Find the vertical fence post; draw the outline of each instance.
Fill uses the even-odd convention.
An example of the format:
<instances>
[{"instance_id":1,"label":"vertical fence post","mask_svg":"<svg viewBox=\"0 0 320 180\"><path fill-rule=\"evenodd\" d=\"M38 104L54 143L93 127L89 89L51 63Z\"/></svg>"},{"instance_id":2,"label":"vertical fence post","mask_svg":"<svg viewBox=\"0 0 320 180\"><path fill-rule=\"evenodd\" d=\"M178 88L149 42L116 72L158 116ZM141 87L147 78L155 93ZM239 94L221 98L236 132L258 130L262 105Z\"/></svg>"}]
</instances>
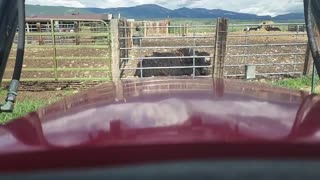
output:
<instances>
[{"instance_id":1,"label":"vertical fence post","mask_svg":"<svg viewBox=\"0 0 320 180\"><path fill-rule=\"evenodd\" d=\"M159 28L160 24L158 20L156 23L157 28L156 29L156 33L157 35L160 34L160 26Z\"/></svg>"},{"instance_id":2,"label":"vertical fence post","mask_svg":"<svg viewBox=\"0 0 320 180\"><path fill-rule=\"evenodd\" d=\"M218 18L217 22L215 40L215 45L214 60L213 73L213 77L219 78L223 78L224 76L224 72L225 60L227 44L228 24L228 19L224 18Z\"/></svg>"},{"instance_id":3,"label":"vertical fence post","mask_svg":"<svg viewBox=\"0 0 320 180\"><path fill-rule=\"evenodd\" d=\"M244 38L244 42L245 40L244 45L245 45L244 50L244 56L245 54L244 59L244 65L247 66L248 64L248 55L247 57L248 53L248 31L245 31Z\"/></svg>"},{"instance_id":4,"label":"vertical fence post","mask_svg":"<svg viewBox=\"0 0 320 180\"><path fill-rule=\"evenodd\" d=\"M76 45L80 45L80 38L79 34L80 30L80 21L76 21L78 22L75 22L75 25L74 30L76 34Z\"/></svg>"},{"instance_id":5,"label":"vertical fence post","mask_svg":"<svg viewBox=\"0 0 320 180\"><path fill-rule=\"evenodd\" d=\"M165 29L166 33L165 31L167 37L168 35L169 37L169 25L170 24L166 23L166 28Z\"/></svg>"},{"instance_id":6,"label":"vertical fence post","mask_svg":"<svg viewBox=\"0 0 320 180\"><path fill-rule=\"evenodd\" d=\"M312 86L311 93L316 93L316 75L317 73L316 68L314 63L312 63L313 67L312 71L313 69L312 76Z\"/></svg>"},{"instance_id":7,"label":"vertical fence post","mask_svg":"<svg viewBox=\"0 0 320 180\"><path fill-rule=\"evenodd\" d=\"M39 21L38 23L36 23L37 30L40 34L41 33L41 24ZM43 45L44 44L43 41L43 37L40 35L38 41L39 41L39 45Z\"/></svg>"},{"instance_id":8,"label":"vertical fence post","mask_svg":"<svg viewBox=\"0 0 320 180\"><path fill-rule=\"evenodd\" d=\"M147 37L147 29L148 31L147 26L146 22L143 22L144 28L144 37Z\"/></svg>"},{"instance_id":9,"label":"vertical fence post","mask_svg":"<svg viewBox=\"0 0 320 180\"><path fill-rule=\"evenodd\" d=\"M195 55L196 41L196 37L195 39L196 34L194 29L195 29L194 25L192 28L193 28L193 46L194 46L192 50L193 50L193 78L195 78L196 74L196 69L195 68L196 64L195 60L196 62Z\"/></svg>"},{"instance_id":10,"label":"vertical fence post","mask_svg":"<svg viewBox=\"0 0 320 180\"><path fill-rule=\"evenodd\" d=\"M119 26L119 19L112 19L110 23L111 33L111 37L112 45L111 43L112 59L112 79L114 83L116 90L115 89L116 95L116 101L120 101L124 99L123 89L123 85L121 81L120 61L120 30L122 30ZM121 31L121 37L126 35ZM124 26L127 27L126 22L122 25L126 25Z\"/></svg>"},{"instance_id":11,"label":"vertical fence post","mask_svg":"<svg viewBox=\"0 0 320 180\"><path fill-rule=\"evenodd\" d=\"M128 25L128 21L124 21L124 29L121 29L121 31L124 30L123 35L118 36L120 37L124 37L126 38L130 37L128 35L128 30L129 26ZM122 45L121 41L120 44L120 48L123 47L124 45L124 47L128 48L129 47L128 45L129 39L125 39L124 42L123 46ZM128 57L128 51L130 51L126 49L124 52L124 57ZM120 58L123 57L121 52L120 51L121 56L120 54Z\"/></svg>"},{"instance_id":12,"label":"vertical fence post","mask_svg":"<svg viewBox=\"0 0 320 180\"><path fill-rule=\"evenodd\" d=\"M27 33L30 33L30 27L29 23L26 23L26 27Z\"/></svg>"},{"instance_id":13,"label":"vertical fence post","mask_svg":"<svg viewBox=\"0 0 320 180\"><path fill-rule=\"evenodd\" d=\"M296 28L297 28L295 41L296 45L295 48L296 48L296 52L299 52L299 49L297 43L298 43L298 39L300 27L297 23ZM296 69L296 64L294 64L293 67L293 72L297 72L296 71L297 67ZM298 59L297 55L293 56L295 57L295 62L299 61L298 60Z\"/></svg>"},{"instance_id":14,"label":"vertical fence post","mask_svg":"<svg viewBox=\"0 0 320 180\"><path fill-rule=\"evenodd\" d=\"M187 33L186 33L188 37L189 31L189 24L187 24Z\"/></svg>"},{"instance_id":15,"label":"vertical fence post","mask_svg":"<svg viewBox=\"0 0 320 180\"><path fill-rule=\"evenodd\" d=\"M128 23L130 24L129 33L128 38L129 36L129 48L132 48L133 46L133 36L134 32L133 34L134 30L134 23L132 22Z\"/></svg>"},{"instance_id":16,"label":"vertical fence post","mask_svg":"<svg viewBox=\"0 0 320 180\"><path fill-rule=\"evenodd\" d=\"M112 75L113 81L119 81L120 79L120 50L119 33L119 20L117 19L112 19L111 22L111 39L112 43L111 47L112 59Z\"/></svg>"},{"instance_id":17,"label":"vertical fence post","mask_svg":"<svg viewBox=\"0 0 320 180\"><path fill-rule=\"evenodd\" d=\"M58 67L57 56L56 58L57 54L56 44L55 33L55 27L54 20L51 20L51 30L52 42L53 54L54 70L54 76L56 81L58 81Z\"/></svg>"},{"instance_id":18,"label":"vertical fence post","mask_svg":"<svg viewBox=\"0 0 320 180\"><path fill-rule=\"evenodd\" d=\"M312 73L312 71L311 71L313 68L313 57L312 57L309 45L307 45L305 60L304 65L303 75L311 75Z\"/></svg>"}]
</instances>

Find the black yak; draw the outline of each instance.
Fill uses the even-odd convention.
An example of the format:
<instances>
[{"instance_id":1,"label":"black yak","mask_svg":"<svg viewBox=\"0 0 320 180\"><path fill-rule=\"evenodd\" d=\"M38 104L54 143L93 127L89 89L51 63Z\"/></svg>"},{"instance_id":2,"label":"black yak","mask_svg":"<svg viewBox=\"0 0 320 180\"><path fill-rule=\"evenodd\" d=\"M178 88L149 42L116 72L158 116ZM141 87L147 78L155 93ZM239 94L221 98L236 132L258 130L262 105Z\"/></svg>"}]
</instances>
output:
<instances>
[{"instance_id":1,"label":"black yak","mask_svg":"<svg viewBox=\"0 0 320 180\"><path fill-rule=\"evenodd\" d=\"M265 31L280 31L282 30L278 27L276 27L268 25L265 29L267 30Z\"/></svg>"},{"instance_id":2,"label":"black yak","mask_svg":"<svg viewBox=\"0 0 320 180\"><path fill-rule=\"evenodd\" d=\"M190 68L186 68L162 69L146 69L142 70L143 72L142 77L165 76L188 76L193 75L193 67L192 69L193 63L193 52L194 50L190 48L184 48L178 50L174 52L164 53L154 52L152 56L148 57L154 57L154 59L146 59L142 60L142 68L159 67L167 67L190 66ZM211 66L211 60L210 55L206 52L202 52L196 51L194 52L195 56L195 66ZM200 68L195 68L195 76L205 76L210 75L210 67L202 67ZM157 59L157 57L191 57L189 58L175 58L161 59ZM135 72L135 76L141 77L141 70L139 69ZM140 61L137 66L139 68L141 67ZM196 57L198 56L203 56L201 57ZM202 57L204 56L208 56L208 57Z\"/></svg>"}]
</instances>

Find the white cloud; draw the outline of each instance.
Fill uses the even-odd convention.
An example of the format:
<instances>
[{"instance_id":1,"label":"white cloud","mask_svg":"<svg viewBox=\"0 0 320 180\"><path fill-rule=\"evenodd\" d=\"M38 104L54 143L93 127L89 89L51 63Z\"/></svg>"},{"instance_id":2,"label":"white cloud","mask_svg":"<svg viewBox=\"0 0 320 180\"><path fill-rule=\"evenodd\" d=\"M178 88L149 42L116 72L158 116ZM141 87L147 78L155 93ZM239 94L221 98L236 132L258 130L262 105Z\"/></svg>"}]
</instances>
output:
<instances>
[{"instance_id":1,"label":"white cloud","mask_svg":"<svg viewBox=\"0 0 320 180\"><path fill-rule=\"evenodd\" d=\"M281 14L284 14L292 12L302 12L303 7L303 3L302 0L279 0L277 1L272 1L275 3L270 3L270 1L264 1L255 3L255 5L244 8L241 9L240 12L251 13L257 14L260 15L269 15L273 16Z\"/></svg>"},{"instance_id":2,"label":"white cloud","mask_svg":"<svg viewBox=\"0 0 320 180\"><path fill-rule=\"evenodd\" d=\"M222 9L240 12L250 13L262 15L270 15L274 16L291 12L302 12L303 7L302 4L302 0L267 0L269 1L261 0L181 0L177 1L167 0L127 0L123 1L117 0L56 0L52 1L46 0L25 0L29 4L54 5L70 6L75 7L97 7L102 8L119 7L123 7L139 5L144 4L156 4L172 9L183 7L197 8L218 9Z\"/></svg>"},{"instance_id":3,"label":"white cloud","mask_svg":"<svg viewBox=\"0 0 320 180\"><path fill-rule=\"evenodd\" d=\"M36 0L26 0L27 5L28 4L43 5L63 6L72 7L85 7L87 6L78 0L56 0L52 1Z\"/></svg>"}]
</instances>

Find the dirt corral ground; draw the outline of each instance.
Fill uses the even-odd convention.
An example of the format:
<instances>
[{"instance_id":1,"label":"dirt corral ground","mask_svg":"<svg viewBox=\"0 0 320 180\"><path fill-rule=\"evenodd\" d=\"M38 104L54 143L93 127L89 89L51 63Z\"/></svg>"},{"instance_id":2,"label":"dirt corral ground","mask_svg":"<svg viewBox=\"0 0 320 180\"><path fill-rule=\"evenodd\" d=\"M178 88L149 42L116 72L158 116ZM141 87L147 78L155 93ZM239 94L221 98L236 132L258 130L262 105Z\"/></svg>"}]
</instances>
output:
<instances>
[{"instance_id":1,"label":"dirt corral ground","mask_svg":"<svg viewBox=\"0 0 320 180\"><path fill-rule=\"evenodd\" d=\"M305 58L307 38L305 34L301 33L283 32L273 32L262 31L258 32L248 32L249 37L245 37L245 32L239 32L229 33L227 45L228 45L227 50L226 65L236 65L233 67L225 67L225 75L245 74L245 64L254 64L258 65L256 68L258 74L269 73L279 73L302 72ZM166 46L170 47L175 46L214 46L215 40L214 35L211 34L212 38L207 38L208 34L204 34L205 38L156 39L141 39L141 47L154 47L150 49L129 50L129 57L134 59L125 62L123 68L136 68L139 63L140 57L146 57L151 56L156 53L160 54L178 51L179 47L176 49L164 49L160 47ZM214 53L214 48L193 48L197 51L209 54L212 58ZM125 70L124 77L132 77L136 74L136 70ZM285 45L290 43L299 43L299 45ZM237 47L240 45L250 45L246 47ZM302 63L298 65L291 65L294 63ZM249 57L244 57L241 55L249 55ZM259 36L265 34L270 36ZM282 56L276 54L287 54ZM243 57L233 57L237 55L241 56ZM273 44L277 46L267 46ZM295 54L302 54L300 55L293 55Z\"/></svg>"},{"instance_id":2,"label":"dirt corral ground","mask_svg":"<svg viewBox=\"0 0 320 180\"><path fill-rule=\"evenodd\" d=\"M85 48L58 48L56 52L57 58L58 78L106 78L111 77L110 71L102 71L98 69L110 69L111 60L110 59L110 49L106 48L105 49ZM51 78L51 79L55 78L54 68L56 65L53 56L53 48L48 47L44 47L40 45L38 47L26 48L25 57L23 68L25 69L22 73L22 78L29 79L35 79L39 78L39 80ZM14 66L14 58L11 58L8 62L7 69L12 69L6 71L5 75L5 79L9 79L12 75L12 70ZM10 56L15 57L16 52L14 48L13 49ZM97 69L96 71L93 69ZM75 59L80 58L82 59Z\"/></svg>"}]
</instances>

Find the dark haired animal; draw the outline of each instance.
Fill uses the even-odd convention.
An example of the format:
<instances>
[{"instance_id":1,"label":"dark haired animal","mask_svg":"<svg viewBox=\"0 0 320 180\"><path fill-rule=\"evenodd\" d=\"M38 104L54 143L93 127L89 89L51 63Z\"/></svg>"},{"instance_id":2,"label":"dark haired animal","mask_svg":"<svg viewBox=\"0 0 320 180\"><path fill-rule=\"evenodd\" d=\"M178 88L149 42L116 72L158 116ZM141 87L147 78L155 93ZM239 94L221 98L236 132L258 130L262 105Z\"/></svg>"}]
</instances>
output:
<instances>
[{"instance_id":1,"label":"dark haired animal","mask_svg":"<svg viewBox=\"0 0 320 180\"><path fill-rule=\"evenodd\" d=\"M278 27L276 27L268 25L265 29L267 30L265 31L280 31L282 30Z\"/></svg>"},{"instance_id":2,"label":"dark haired animal","mask_svg":"<svg viewBox=\"0 0 320 180\"><path fill-rule=\"evenodd\" d=\"M154 59L146 59L142 60L142 67L146 68L147 67L151 68L153 67L157 67L157 69L148 69L142 70L143 77L164 76L189 76L193 74L193 57L192 59L194 49L189 48L184 48L178 50L174 52L163 53L155 52L149 57L154 57ZM211 60L208 53L204 52L195 51L195 66L211 66ZM210 67L202 67L200 68L195 68L195 76L205 76L210 75ZM190 66L190 68L184 68L178 69L180 68L170 69L159 69L159 67L177 67L180 66L186 67ZM141 70L136 70L135 76L141 77ZM157 59L157 57L176 57L178 58ZM140 61L137 65L139 69L141 66ZM202 57L196 57L200 55ZM202 56L208 56L207 58ZM191 58L184 58L189 57Z\"/></svg>"},{"instance_id":3,"label":"dark haired animal","mask_svg":"<svg viewBox=\"0 0 320 180\"><path fill-rule=\"evenodd\" d=\"M248 27L242 30L245 31L258 31L263 28L262 27L260 24L259 26L255 27Z\"/></svg>"}]
</instances>

